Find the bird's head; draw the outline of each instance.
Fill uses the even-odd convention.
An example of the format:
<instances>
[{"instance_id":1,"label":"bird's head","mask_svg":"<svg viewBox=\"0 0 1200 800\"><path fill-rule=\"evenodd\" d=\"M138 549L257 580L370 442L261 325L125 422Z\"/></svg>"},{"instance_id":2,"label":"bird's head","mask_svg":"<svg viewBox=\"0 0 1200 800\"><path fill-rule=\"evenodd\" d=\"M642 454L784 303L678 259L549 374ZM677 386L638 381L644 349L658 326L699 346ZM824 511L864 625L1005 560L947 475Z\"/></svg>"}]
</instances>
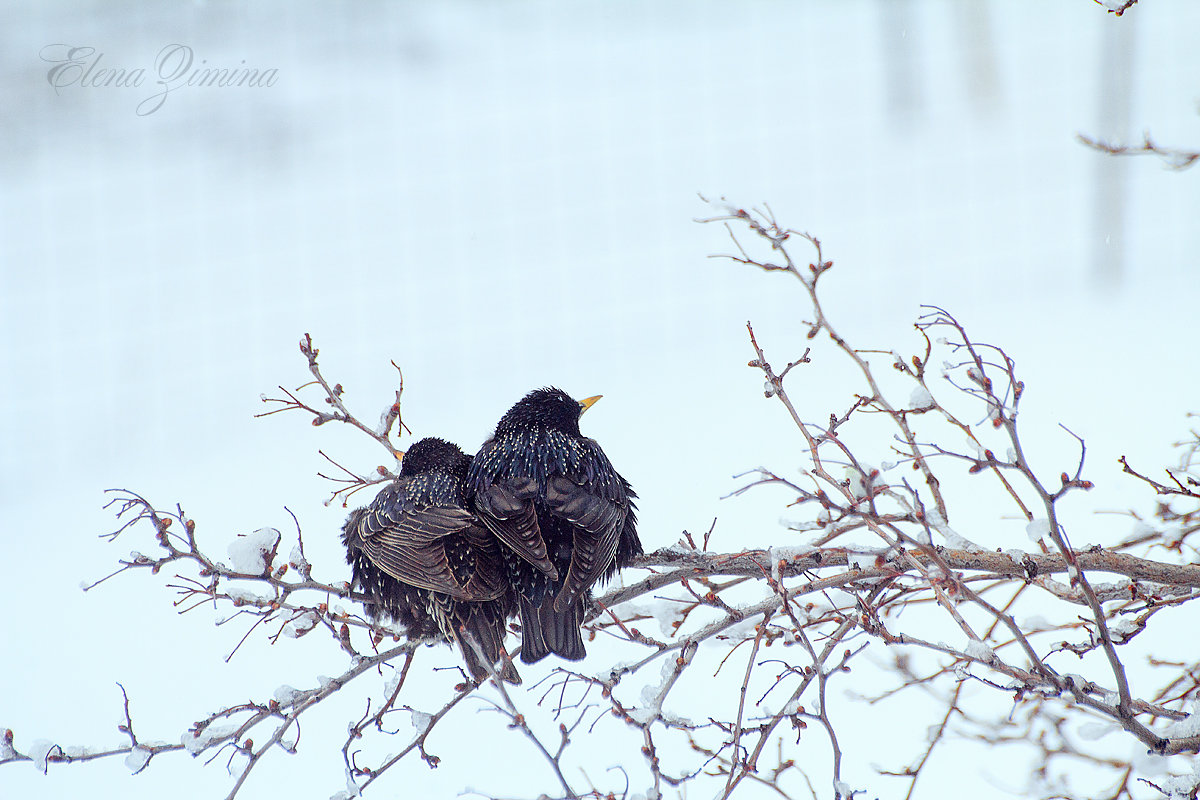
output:
<instances>
[{"instance_id":1,"label":"bird's head","mask_svg":"<svg viewBox=\"0 0 1200 800\"><path fill-rule=\"evenodd\" d=\"M532 391L514 405L501 419L496 431L497 435L509 430L537 427L560 431L577 436L581 435L579 427L580 415L601 398L600 394L578 402L560 388L548 387Z\"/></svg>"},{"instance_id":2,"label":"bird's head","mask_svg":"<svg viewBox=\"0 0 1200 800\"><path fill-rule=\"evenodd\" d=\"M400 475L405 476L433 472L441 472L466 478L471 462L471 457L463 453L457 445L436 437L427 437L413 444L407 449L401 462Z\"/></svg>"}]
</instances>

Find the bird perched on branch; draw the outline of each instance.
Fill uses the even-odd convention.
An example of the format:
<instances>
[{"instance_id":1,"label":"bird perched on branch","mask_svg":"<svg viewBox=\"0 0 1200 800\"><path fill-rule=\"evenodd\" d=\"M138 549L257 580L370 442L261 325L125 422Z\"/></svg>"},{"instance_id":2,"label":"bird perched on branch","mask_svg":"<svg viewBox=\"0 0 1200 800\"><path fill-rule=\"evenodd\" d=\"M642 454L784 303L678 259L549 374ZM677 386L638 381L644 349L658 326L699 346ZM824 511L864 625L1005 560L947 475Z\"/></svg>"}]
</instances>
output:
<instances>
[{"instance_id":1,"label":"bird perched on branch","mask_svg":"<svg viewBox=\"0 0 1200 800\"><path fill-rule=\"evenodd\" d=\"M403 456L399 477L377 495L369 506L352 511L342 531L355 586L372 599L364 605L371 619L388 616L405 627L412 638L440 634L457 643L473 678L483 681L489 673L464 631L476 642L483 657L493 665L503 659L500 676L509 683L520 684L520 678L504 650L505 620L514 612L505 573L505 566L498 543L464 503L465 480L472 460L456 445L433 437L414 442Z\"/></svg>"},{"instance_id":2,"label":"bird perched on branch","mask_svg":"<svg viewBox=\"0 0 1200 800\"><path fill-rule=\"evenodd\" d=\"M522 661L534 663L552 652L570 661L586 656L580 630L590 587L628 564L643 551L636 532L635 495L628 482L616 471L599 445L579 432L580 415L600 397L577 401L557 388L542 388L529 393L502 417L492 438L485 442L474 459L468 478L468 494L478 518L500 539L522 626Z\"/></svg>"}]
</instances>

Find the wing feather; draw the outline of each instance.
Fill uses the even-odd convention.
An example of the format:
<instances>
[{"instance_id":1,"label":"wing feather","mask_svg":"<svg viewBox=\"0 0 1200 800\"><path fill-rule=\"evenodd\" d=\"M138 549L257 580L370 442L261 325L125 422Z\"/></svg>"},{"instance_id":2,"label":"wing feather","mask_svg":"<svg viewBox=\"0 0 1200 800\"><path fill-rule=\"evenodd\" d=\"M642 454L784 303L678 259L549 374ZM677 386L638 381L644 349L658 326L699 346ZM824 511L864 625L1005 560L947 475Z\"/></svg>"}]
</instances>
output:
<instances>
[{"instance_id":1,"label":"wing feather","mask_svg":"<svg viewBox=\"0 0 1200 800\"><path fill-rule=\"evenodd\" d=\"M374 565L392 577L411 586L441 592L461 600L482 601L495 599L504 591L498 579L487 574L474 576L465 587L458 581L449 564L441 538L463 532L478 524L475 517L465 509L434 506L415 508L410 505L392 503L380 508L372 508L358 520L358 536L361 549Z\"/></svg>"},{"instance_id":2,"label":"wing feather","mask_svg":"<svg viewBox=\"0 0 1200 800\"><path fill-rule=\"evenodd\" d=\"M621 532L628 513L627 506L592 493L587 489L562 476L553 476L547 484L546 503L551 512L574 525L570 567L562 587L554 602L554 609L565 612L578 596L582 594L604 574L615 557Z\"/></svg>"},{"instance_id":3,"label":"wing feather","mask_svg":"<svg viewBox=\"0 0 1200 800\"><path fill-rule=\"evenodd\" d=\"M531 478L504 484L487 481L476 491L475 504L481 520L492 533L522 558L557 581L558 573L548 556L546 545L538 525L534 499L536 495L536 484Z\"/></svg>"}]
</instances>

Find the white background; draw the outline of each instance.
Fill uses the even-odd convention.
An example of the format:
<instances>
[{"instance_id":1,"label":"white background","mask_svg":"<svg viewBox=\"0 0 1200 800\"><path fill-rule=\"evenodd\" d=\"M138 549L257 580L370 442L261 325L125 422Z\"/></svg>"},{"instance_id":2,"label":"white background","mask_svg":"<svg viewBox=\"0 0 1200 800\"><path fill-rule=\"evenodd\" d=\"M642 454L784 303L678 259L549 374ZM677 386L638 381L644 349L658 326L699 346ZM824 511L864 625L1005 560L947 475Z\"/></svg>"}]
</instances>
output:
<instances>
[{"instance_id":1,"label":"white background","mask_svg":"<svg viewBox=\"0 0 1200 800\"><path fill-rule=\"evenodd\" d=\"M786 472L803 463L799 437L750 369L747 319L780 365L802 351L806 304L798 286L709 256L732 246L696 193L772 208L783 223L819 235L836 268L824 278L826 310L858 347L917 348L911 325L925 302L951 309L977 338L1007 347L1029 388L1022 425L1048 476L1073 465L1074 446L1059 421L1087 439L1093 496L1075 501L1077 541L1106 541L1129 527L1108 517L1093 535L1088 509L1152 509L1152 497L1118 472L1121 453L1150 469L1170 463L1196 404L1198 173L1166 171L1154 158L1112 160L1077 143L1080 131L1200 148L1200 5L1184 0L1145 0L1119 20L1087 0L1064 2L639 3L245 4L13 3L0 10L0 138L0 583L5 590L0 726L15 729L19 750L40 737L68 744L120 743L120 680L130 692L139 735L172 740L209 711L344 668L324 643L252 644L224 664L243 628L215 628L206 609L177 618L162 579L129 574L85 595L78 584L105 575L128 550L152 548L144 531L107 545L96 537L116 527L102 490L128 487L166 508L180 502L217 558L236 534L300 519L318 579L347 577L336 535L346 511L329 506L318 449L365 471L385 454L351 429L313 428L299 415L255 419L261 396L308 380L296 341L311 332L329 377L346 385L346 401L370 421L390 402L395 362L405 369L404 419L417 436L440 435L475 449L504 410L530 388L553 383L578 396L605 394L583 423L641 494L642 541L653 550L718 520L716 547L794 541L777 524L787 497L770 490L724 501L736 473L763 464ZM133 779L119 760L37 773L28 763L0 766L0 796L224 796L231 782L221 767L170 754ZM405 796L453 796L466 786L528 796L553 787L540 764L491 763L500 721L466 712L459 736L432 740L445 765L434 773L415 762L384 783ZM336 750L352 710L307 723L299 757L272 756L244 793L325 797L344 785ZM152 90L154 56L170 43L186 43L207 66L277 69L271 88L180 88L148 117L134 111ZM95 46L107 68L147 69L144 87L50 87L42 48L54 44ZM813 420L844 409L861 386L829 356L795 373L790 388ZM880 737L844 776L874 797L896 790L867 764L900 765L913 732L881 718L867 727ZM991 769L979 752L933 766L971 797L1023 785L1010 768ZM813 735L795 755L819 774L828 755ZM961 531L995 546L1023 546L1018 525L1013 543L994 531ZM636 747L597 756L597 769L636 755Z\"/></svg>"}]
</instances>

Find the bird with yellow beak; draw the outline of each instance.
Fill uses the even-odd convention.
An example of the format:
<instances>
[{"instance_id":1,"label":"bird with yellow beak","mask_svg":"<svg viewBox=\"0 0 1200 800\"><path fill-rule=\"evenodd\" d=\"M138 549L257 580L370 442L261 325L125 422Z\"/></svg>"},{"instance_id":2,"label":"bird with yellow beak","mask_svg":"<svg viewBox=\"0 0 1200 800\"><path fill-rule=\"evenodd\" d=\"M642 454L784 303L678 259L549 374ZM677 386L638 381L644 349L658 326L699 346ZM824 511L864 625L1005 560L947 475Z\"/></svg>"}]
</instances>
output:
<instances>
[{"instance_id":1,"label":"bird with yellow beak","mask_svg":"<svg viewBox=\"0 0 1200 800\"><path fill-rule=\"evenodd\" d=\"M579 417L600 399L600 394L578 402L558 388L542 388L529 393L502 416L493 435L476 454L467 481L469 499L478 518L501 542L510 585L522 625L522 660L532 664L552 652L569 661L585 657L581 628L591 586L609 578L643 552L636 530L635 492L613 466L598 443L580 433Z\"/></svg>"}]
</instances>

